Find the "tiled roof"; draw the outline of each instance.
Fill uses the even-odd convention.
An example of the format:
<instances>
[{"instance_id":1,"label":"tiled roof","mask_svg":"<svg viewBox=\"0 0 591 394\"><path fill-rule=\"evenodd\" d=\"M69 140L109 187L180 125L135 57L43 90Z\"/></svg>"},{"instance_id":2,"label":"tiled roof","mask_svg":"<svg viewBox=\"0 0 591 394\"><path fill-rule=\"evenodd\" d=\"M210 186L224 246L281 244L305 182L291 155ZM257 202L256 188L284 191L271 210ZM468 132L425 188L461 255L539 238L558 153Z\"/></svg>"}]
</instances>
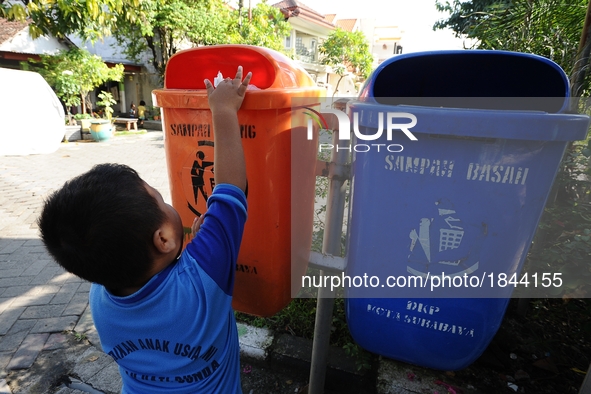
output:
<instances>
[{"instance_id":1,"label":"tiled roof","mask_svg":"<svg viewBox=\"0 0 591 394\"><path fill-rule=\"evenodd\" d=\"M340 19L336 21L336 25L346 31L353 32L353 30L358 20L356 19Z\"/></svg>"},{"instance_id":2,"label":"tiled roof","mask_svg":"<svg viewBox=\"0 0 591 394\"><path fill-rule=\"evenodd\" d=\"M12 38L17 34L28 26L28 23L19 21L9 21L3 18L0 18L0 44L1 44Z\"/></svg>"},{"instance_id":3,"label":"tiled roof","mask_svg":"<svg viewBox=\"0 0 591 394\"><path fill-rule=\"evenodd\" d=\"M326 19L325 16L316 11L299 1L295 0L284 0L279 2L272 5L272 6L280 9L287 19L291 17L299 17L317 24L321 26L333 29L335 28L335 25Z\"/></svg>"},{"instance_id":4,"label":"tiled roof","mask_svg":"<svg viewBox=\"0 0 591 394\"><path fill-rule=\"evenodd\" d=\"M336 19L336 14L326 14L325 17L326 20L331 23L334 23L335 17Z\"/></svg>"}]
</instances>

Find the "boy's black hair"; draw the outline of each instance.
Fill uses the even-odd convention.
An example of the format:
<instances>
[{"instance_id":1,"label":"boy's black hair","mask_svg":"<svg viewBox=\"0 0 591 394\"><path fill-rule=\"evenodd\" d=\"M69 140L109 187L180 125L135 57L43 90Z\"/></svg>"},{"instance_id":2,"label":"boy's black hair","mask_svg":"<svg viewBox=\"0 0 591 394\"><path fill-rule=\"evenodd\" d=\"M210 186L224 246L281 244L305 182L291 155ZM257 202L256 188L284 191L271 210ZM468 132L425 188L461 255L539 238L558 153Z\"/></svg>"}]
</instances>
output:
<instances>
[{"instance_id":1,"label":"boy's black hair","mask_svg":"<svg viewBox=\"0 0 591 394\"><path fill-rule=\"evenodd\" d=\"M44 208L38 221L42 239L50 253L60 265L70 272L86 280L103 285L112 290L141 285L147 278L147 274L153 263L153 234L163 222L165 218L155 198L150 195L146 189L145 184L136 171L126 165L114 164L101 164L94 167L89 171L66 182L62 188L52 193L45 202Z\"/></svg>"},{"instance_id":2,"label":"boy's black hair","mask_svg":"<svg viewBox=\"0 0 591 394\"><path fill-rule=\"evenodd\" d=\"M145 106L146 105L145 101L141 100L140 103L140 105Z\"/></svg>"}]
</instances>

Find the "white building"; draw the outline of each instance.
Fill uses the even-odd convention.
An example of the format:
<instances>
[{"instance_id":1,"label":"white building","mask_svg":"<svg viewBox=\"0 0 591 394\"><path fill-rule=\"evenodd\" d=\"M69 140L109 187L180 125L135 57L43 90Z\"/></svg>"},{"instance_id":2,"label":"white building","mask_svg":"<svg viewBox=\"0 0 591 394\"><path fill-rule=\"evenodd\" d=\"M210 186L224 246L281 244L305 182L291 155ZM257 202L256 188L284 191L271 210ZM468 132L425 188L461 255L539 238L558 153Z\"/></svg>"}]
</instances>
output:
<instances>
[{"instance_id":1,"label":"white building","mask_svg":"<svg viewBox=\"0 0 591 394\"><path fill-rule=\"evenodd\" d=\"M324 86L327 90L327 96L350 97L358 95L354 76L346 75L343 79L333 71L332 67L320 64L318 48L338 26L334 14L324 15L314 10L297 0L284 0L272 6L279 8L292 27L291 34L285 39L285 49L303 68L307 70L319 86Z\"/></svg>"},{"instance_id":2,"label":"white building","mask_svg":"<svg viewBox=\"0 0 591 394\"><path fill-rule=\"evenodd\" d=\"M58 53L61 50L66 50L73 45L69 40L59 40L54 37L43 36L33 40L29 34L29 27L28 23L16 21L9 21L0 17L0 67L17 69L21 69L20 62L29 60L31 58L36 60L40 59L39 55L50 55Z\"/></svg>"},{"instance_id":3,"label":"white building","mask_svg":"<svg viewBox=\"0 0 591 394\"><path fill-rule=\"evenodd\" d=\"M149 56L147 52L143 53L138 62L130 61L122 51L121 48L113 37L106 37L101 41L94 43L86 42L77 37L70 37L71 41L80 48L84 48L93 54L99 55L107 65L123 64L124 68L124 79L119 82L113 82L107 83L105 87L112 93L119 104L113 108L122 113L127 113L132 103L138 106L141 100L145 101L148 107L152 106L152 90L162 86L159 75L151 64Z\"/></svg>"}]
</instances>

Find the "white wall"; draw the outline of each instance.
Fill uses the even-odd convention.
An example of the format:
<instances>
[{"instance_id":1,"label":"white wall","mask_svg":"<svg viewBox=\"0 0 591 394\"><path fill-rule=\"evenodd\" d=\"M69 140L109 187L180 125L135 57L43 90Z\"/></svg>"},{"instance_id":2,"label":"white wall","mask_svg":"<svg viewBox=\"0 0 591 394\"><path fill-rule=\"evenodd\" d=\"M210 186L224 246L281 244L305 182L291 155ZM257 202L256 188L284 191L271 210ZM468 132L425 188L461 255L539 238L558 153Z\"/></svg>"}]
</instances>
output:
<instances>
[{"instance_id":1,"label":"white wall","mask_svg":"<svg viewBox=\"0 0 591 394\"><path fill-rule=\"evenodd\" d=\"M59 42L56 38L43 36L33 40L28 33L28 27L24 27L23 30L10 39L0 44L0 51L3 51L32 54L56 54L59 50L68 49L65 45Z\"/></svg>"}]
</instances>

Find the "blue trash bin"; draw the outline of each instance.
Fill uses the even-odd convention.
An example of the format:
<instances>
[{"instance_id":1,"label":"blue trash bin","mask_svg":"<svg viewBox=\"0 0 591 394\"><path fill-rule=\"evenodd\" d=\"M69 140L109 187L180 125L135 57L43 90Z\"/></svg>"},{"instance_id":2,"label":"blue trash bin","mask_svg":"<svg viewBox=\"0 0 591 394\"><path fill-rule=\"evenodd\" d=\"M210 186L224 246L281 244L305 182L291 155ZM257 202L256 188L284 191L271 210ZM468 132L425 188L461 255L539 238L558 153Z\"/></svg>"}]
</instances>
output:
<instances>
[{"instance_id":1,"label":"blue trash bin","mask_svg":"<svg viewBox=\"0 0 591 394\"><path fill-rule=\"evenodd\" d=\"M350 103L348 112L358 136L352 145L352 191L347 248L346 305L348 326L355 341L369 351L391 358L430 368L452 371L465 368L477 359L487 347L501 324L513 287L502 280L520 272L568 142L585 138L589 125L588 116L566 113L569 105L569 86L567 76L555 63L539 56L510 52L477 50L415 53L394 57L381 64L368 79L358 99ZM408 133L396 128L387 133L388 123L405 124ZM446 280L446 288L433 287L434 278Z\"/></svg>"}]
</instances>

